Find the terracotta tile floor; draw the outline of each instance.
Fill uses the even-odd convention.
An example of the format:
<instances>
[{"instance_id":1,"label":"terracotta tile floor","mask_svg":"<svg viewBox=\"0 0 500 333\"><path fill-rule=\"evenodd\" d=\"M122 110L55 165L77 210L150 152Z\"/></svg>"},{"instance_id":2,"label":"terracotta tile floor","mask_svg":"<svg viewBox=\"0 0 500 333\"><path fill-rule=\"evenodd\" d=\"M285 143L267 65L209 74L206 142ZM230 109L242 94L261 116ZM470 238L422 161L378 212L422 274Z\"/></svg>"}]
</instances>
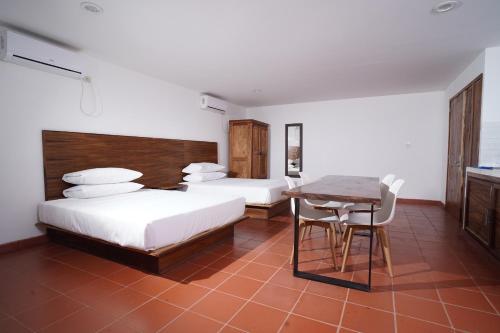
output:
<instances>
[{"instance_id":1,"label":"terracotta tile floor","mask_svg":"<svg viewBox=\"0 0 500 333\"><path fill-rule=\"evenodd\" d=\"M270 220L246 220L236 227L235 238L224 241L172 268L162 276L150 275L122 265L54 244L48 244L20 252L0 256L0 332L243 332L441 332L500 332L500 263L490 258L482 248L461 234L456 222L440 208L431 206L399 205L396 218L390 229L395 276L392 280L386 273L379 248L374 250L373 292L366 293L294 278L288 264L292 240L291 216L279 216ZM325 234L321 229L314 229L301 246L301 269L357 281L366 281L368 237L356 236L346 274L333 271Z\"/></svg>"}]
</instances>

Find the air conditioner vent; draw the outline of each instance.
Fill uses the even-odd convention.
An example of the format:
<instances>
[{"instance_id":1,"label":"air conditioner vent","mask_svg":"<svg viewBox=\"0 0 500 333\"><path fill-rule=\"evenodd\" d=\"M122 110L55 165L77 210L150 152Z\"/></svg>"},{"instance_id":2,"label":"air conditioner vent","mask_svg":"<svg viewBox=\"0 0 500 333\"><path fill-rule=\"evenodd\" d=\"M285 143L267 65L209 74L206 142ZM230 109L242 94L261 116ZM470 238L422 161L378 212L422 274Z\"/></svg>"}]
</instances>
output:
<instances>
[{"instance_id":1,"label":"air conditioner vent","mask_svg":"<svg viewBox=\"0 0 500 333\"><path fill-rule=\"evenodd\" d=\"M85 76L80 56L74 52L46 42L6 29L0 29L0 59L9 62L58 74L76 78L81 78Z\"/></svg>"},{"instance_id":2,"label":"air conditioner vent","mask_svg":"<svg viewBox=\"0 0 500 333\"><path fill-rule=\"evenodd\" d=\"M65 68L51 64L40 61L39 61L18 55L14 54L13 57L14 57L28 61L48 66L65 71L68 71L77 74L81 75L83 73L81 72Z\"/></svg>"}]
</instances>

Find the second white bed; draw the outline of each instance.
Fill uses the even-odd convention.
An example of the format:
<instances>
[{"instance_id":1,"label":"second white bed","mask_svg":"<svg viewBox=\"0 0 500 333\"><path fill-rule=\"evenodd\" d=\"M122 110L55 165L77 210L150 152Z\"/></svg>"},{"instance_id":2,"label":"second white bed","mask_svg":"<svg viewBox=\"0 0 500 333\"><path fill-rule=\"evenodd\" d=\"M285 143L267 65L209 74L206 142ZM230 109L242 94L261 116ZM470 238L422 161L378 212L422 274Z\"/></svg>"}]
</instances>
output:
<instances>
[{"instance_id":1,"label":"second white bed","mask_svg":"<svg viewBox=\"0 0 500 333\"><path fill-rule=\"evenodd\" d=\"M245 198L246 204L267 205L277 202L286 198L281 193L288 188L285 180L277 179L258 179L236 178L225 178L221 179L197 183L185 182L181 184L187 185L187 193L197 193L207 195L219 194L237 196L241 196Z\"/></svg>"},{"instance_id":2,"label":"second white bed","mask_svg":"<svg viewBox=\"0 0 500 333\"><path fill-rule=\"evenodd\" d=\"M145 250L152 250L187 240L191 237L200 233L232 222L243 216L245 208L244 198L235 196L219 195L208 195L175 191L151 190L141 190L135 192L98 198L86 199L60 199L43 202L39 206L39 221L70 231L124 246Z\"/></svg>"}]
</instances>

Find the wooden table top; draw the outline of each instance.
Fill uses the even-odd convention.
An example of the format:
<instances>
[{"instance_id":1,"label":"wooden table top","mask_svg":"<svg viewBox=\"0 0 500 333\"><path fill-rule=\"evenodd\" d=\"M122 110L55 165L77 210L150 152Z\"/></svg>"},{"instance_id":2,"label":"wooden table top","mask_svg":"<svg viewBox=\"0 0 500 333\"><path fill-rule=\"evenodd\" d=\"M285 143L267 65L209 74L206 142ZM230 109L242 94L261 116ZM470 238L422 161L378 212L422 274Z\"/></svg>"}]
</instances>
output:
<instances>
[{"instance_id":1,"label":"wooden table top","mask_svg":"<svg viewBox=\"0 0 500 333\"><path fill-rule=\"evenodd\" d=\"M362 203L381 204L380 182L378 177L373 177L347 176L328 175L314 182L281 192L283 194L295 198L309 199L326 200L345 202Z\"/></svg>"}]
</instances>

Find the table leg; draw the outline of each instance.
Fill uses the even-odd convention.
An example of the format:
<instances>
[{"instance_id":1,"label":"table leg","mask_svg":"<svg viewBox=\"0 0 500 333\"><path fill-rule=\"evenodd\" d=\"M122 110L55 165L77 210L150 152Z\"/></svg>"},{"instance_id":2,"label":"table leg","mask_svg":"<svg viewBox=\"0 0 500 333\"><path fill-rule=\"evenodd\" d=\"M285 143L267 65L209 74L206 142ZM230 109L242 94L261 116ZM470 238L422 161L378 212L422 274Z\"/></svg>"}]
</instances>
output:
<instances>
[{"instance_id":1,"label":"table leg","mask_svg":"<svg viewBox=\"0 0 500 333\"><path fill-rule=\"evenodd\" d=\"M374 210L374 206L375 205L371 204L370 221L370 231L369 250L369 262L368 281L368 290L372 289L371 288L371 283L372 263L372 254L373 234L373 230Z\"/></svg>"},{"instance_id":2,"label":"table leg","mask_svg":"<svg viewBox=\"0 0 500 333\"><path fill-rule=\"evenodd\" d=\"M371 253L372 248L373 228L373 217L374 207L372 204L371 213L370 244L369 265L369 271L368 284L361 283L325 276L298 270L299 248L298 250L299 242L299 233L300 199L294 197L294 236L293 259L293 275L297 277L309 280L355 289L363 291L370 291L371 283L371 261L372 257Z\"/></svg>"},{"instance_id":3,"label":"table leg","mask_svg":"<svg viewBox=\"0 0 500 333\"><path fill-rule=\"evenodd\" d=\"M293 268L294 276L298 271L298 258L299 248L298 250L299 242L299 234L300 212L300 199L296 198L294 200L293 198L294 206L294 237L293 258Z\"/></svg>"}]
</instances>

